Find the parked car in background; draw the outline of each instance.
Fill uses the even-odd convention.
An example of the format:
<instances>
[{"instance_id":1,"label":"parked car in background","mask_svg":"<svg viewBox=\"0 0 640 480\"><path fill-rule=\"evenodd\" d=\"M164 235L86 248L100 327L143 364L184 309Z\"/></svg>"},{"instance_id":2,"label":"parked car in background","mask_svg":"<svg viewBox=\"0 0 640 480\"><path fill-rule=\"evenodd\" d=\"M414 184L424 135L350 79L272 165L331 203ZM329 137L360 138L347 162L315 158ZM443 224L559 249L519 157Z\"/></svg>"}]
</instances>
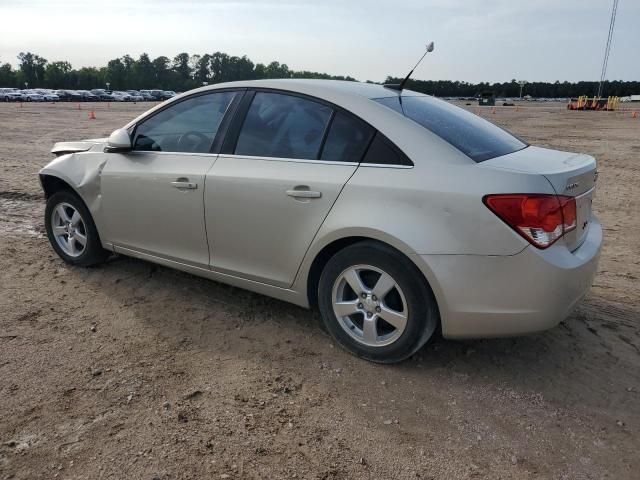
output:
<instances>
[{"instance_id":1,"label":"parked car in background","mask_svg":"<svg viewBox=\"0 0 640 480\"><path fill-rule=\"evenodd\" d=\"M602 241L602 227L591 211L597 176L594 157L532 146L477 115L430 96L380 85L322 80L269 80L226 83L197 89L155 107L104 139L57 143L52 150L58 157L39 172L47 204L43 221L53 250L70 265L90 266L104 261L114 252L151 261L305 306L318 306L325 325L338 344L362 358L383 363L402 361L417 352L439 327L446 338L491 337L531 333L556 326L588 292L596 272Z\"/></svg>"},{"instance_id":2,"label":"parked car in background","mask_svg":"<svg viewBox=\"0 0 640 480\"><path fill-rule=\"evenodd\" d=\"M21 101L22 95L18 89L14 88L0 88L0 100L6 102L17 101Z\"/></svg>"},{"instance_id":3,"label":"parked car in background","mask_svg":"<svg viewBox=\"0 0 640 480\"><path fill-rule=\"evenodd\" d=\"M155 101L155 98L152 94L151 96L150 90L140 90L139 92L142 97L143 97L144 101Z\"/></svg>"},{"instance_id":4,"label":"parked car in background","mask_svg":"<svg viewBox=\"0 0 640 480\"><path fill-rule=\"evenodd\" d=\"M75 101L83 101L84 97L79 93L74 90L58 90L54 92L57 94L61 101L68 101L66 102Z\"/></svg>"},{"instance_id":5,"label":"parked car in background","mask_svg":"<svg viewBox=\"0 0 640 480\"><path fill-rule=\"evenodd\" d=\"M132 96L127 93L128 92L120 91L113 91L112 94L114 98L115 101L122 102L126 102L133 101Z\"/></svg>"},{"instance_id":6,"label":"parked car in background","mask_svg":"<svg viewBox=\"0 0 640 480\"><path fill-rule=\"evenodd\" d=\"M155 89L153 90L149 90L150 95L152 96L155 101L162 101L166 99L165 94L163 90L159 90Z\"/></svg>"},{"instance_id":7,"label":"parked car in background","mask_svg":"<svg viewBox=\"0 0 640 480\"><path fill-rule=\"evenodd\" d=\"M45 101L45 100L44 96L34 90L22 90L21 93L21 100L27 102L40 102Z\"/></svg>"},{"instance_id":8,"label":"parked car in background","mask_svg":"<svg viewBox=\"0 0 640 480\"><path fill-rule=\"evenodd\" d=\"M44 101L51 102L57 102L61 99L60 98L53 90L45 89L35 89L34 91L40 94L44 97Z\"/></svg>"},{"instance_id":9,"label":"parked car in background","mask_svg":"<svg viewBox=\"0 0 640 480\"><path fill-rule=\"evenodd\" d=\"M176 92L172 91L164 91L164 99L169 99L175 96L176 96Z\"/></svg>"},{"instance_id":10,"label":"parked car in background","mask_svg":"<svg viewBox=\"0 0 640 480\"><path fill-rule=\"evenodd\" d=\"M140 102L145 100L141 93L135 90L127 90L126 93L128 93L132 98L132 100L136 102Z\"/></svg>"},{"instance_id":11,"label":"parked car in background","mask_svg":"<svg viewBox=\"0 0 640 480\"><path fill-rule=\"evenodd\" d=\"M83 101L92 102L100 101L100 97L86 90L77 90L76 92L82 96Z\"/></svg>"},{"instance_id":12,"label":"parked car in background","mask_svg":"<svg viewBox=\"0 0 640 480\"><path fill-rule=\"evenodd\" d=\"M113 101L114 99L113 95L105 90L106 89L93 89L92 88L91 93L95 95L102 101Z\"/></svg>"}]
</instances>

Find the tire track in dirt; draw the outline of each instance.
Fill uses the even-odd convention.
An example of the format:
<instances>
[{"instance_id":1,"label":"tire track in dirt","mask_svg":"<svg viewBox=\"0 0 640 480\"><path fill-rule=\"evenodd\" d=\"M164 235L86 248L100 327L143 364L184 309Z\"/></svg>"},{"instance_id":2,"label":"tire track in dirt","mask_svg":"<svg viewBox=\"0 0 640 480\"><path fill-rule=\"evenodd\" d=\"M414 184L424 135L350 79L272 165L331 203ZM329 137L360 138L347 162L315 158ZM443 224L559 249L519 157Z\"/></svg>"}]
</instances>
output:
<instances>
[{"instance_id":1,"label":"tire track in dirt","mask_svg":"<svg viewBox=\"0 0 640 480\"><path fill-rule=\"evenodd\" d=\"M42 238L45 233L42 217L44 210L43 196L29 193L17 192L0 191L0 236L12 238L19 238L23 235L30 237Z\"/></svg>"}]
</instances>

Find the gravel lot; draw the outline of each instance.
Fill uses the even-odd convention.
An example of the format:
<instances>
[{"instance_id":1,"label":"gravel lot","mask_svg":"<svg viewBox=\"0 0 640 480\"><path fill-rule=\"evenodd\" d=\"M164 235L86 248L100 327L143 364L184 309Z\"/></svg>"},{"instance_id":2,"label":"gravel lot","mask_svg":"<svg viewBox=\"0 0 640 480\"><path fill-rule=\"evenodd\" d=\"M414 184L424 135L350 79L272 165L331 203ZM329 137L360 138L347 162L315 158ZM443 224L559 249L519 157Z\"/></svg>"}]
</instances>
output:
<instances>
[{"instance_id":1,"label":"gravel lot","mask_svg":"<svg viewBox=\"0 0 640 480\"><path fill-rule=\"evenodd\" d=\"M278 301L132 259L119 258L95 269L68 268L50 249L42 224L43 203L36 172L52 158L48 152L53 142L105 136L147 108L150 104L83 104L79 111L76 104L0 104L0 479L170 479L189 478L410 479L518 478L581 479L638 479L640 465L640 121L627 112L567 112L562 104L524 104L518 109L469 107L538 145L593 154L599 161L600 174L595 209L605 228L605 246L593 291L568 319L552 331L524 338L465 342L433 340L417 355L399 366L379 366L360 361L338 349L320 326L317 314ZM90 108L96 110L96 120L87 119Z\"/></svg>"}]
</instances>

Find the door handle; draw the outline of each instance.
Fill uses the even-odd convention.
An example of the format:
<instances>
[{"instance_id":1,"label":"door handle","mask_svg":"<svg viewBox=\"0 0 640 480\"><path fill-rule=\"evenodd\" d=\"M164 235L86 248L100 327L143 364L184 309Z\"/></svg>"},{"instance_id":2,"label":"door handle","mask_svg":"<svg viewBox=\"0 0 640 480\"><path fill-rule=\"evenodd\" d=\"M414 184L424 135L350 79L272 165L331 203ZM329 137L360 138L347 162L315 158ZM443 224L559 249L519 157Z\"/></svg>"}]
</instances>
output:
<instances>
[{"instance_id":1,"label":"door handle","mask_svg":"<svg viewBox=\"0 0 640 480\"><path fill-rule=\"evenodd\" d=\"M177 180L177 181L170 182L172 186L179 189L197 189L197 183L186 181L181 180Z\"/></svg>"},{"instance_id":2,"label":"door handle","mask_svg":"<svg viewBox=\"0 0 640 480\"><path fill-rule=\"evenodd\" d=\"M291 190L287 190L286 193L289 196L296 198L304 198L308 199L315 198L321 198L322 193L318 191L302 190L293 189Z\"/></svg>"}]
</instances>

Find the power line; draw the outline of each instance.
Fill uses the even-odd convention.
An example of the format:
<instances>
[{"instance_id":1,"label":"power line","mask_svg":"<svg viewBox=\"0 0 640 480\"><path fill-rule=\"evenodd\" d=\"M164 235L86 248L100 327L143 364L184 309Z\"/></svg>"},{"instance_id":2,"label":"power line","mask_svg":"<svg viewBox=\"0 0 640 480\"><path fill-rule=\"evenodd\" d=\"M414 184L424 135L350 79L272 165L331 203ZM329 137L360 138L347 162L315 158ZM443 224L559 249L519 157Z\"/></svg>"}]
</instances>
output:
<instances>
[{"instance_id":1,"label":"power line","mask_svg":"<svg viewBox=\"0 0 640 480\"><path fill-rule=\"evenodd\" d=\"M611 45L614 29L616 16L617 14L618 0L613 0L613 4L609 29L604 58L602 68L597 97L601 99L603 83L605 79Z\"/></svg>"}]
</instances>

